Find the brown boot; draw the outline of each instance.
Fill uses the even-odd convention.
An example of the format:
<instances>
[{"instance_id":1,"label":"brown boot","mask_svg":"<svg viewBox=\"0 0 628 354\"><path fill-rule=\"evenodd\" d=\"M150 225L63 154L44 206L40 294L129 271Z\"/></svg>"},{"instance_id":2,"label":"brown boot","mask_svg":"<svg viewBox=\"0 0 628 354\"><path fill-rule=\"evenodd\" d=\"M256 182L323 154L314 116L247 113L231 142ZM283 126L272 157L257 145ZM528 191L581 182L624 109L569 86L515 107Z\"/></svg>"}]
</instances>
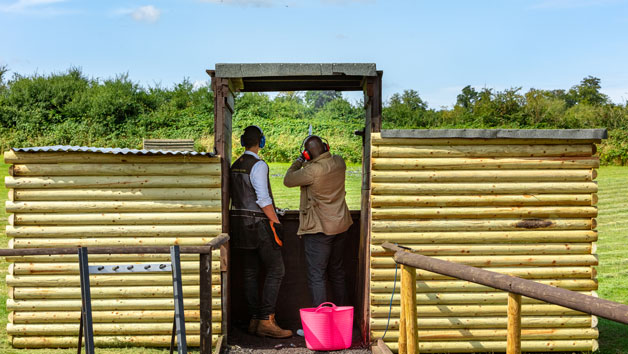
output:
<instances>
[{"instance_id":1,"label":"brown boot","mask_svg":"<svg viewBox=\"0 0 628 354\"><path fill-rule=\"evenodd\" d=\"M259 320L259 324L257 328L256 334L261 337L284 338L288 338L292 336L292 331L283 329L278 326L275 320L275 315L271 314L267 320Z\"/></svg>"},{"instance_id":2,"label":"brown boot","mask_svg":"<svg viewBox=\"0 0 628 354\"><path fill-rule=\"evenodd\" d=\"M260 320L258 319L251 319L249 324L248 331L249 334L254 335L256 334L257 330Z\"/></svg>"}]
</instances>

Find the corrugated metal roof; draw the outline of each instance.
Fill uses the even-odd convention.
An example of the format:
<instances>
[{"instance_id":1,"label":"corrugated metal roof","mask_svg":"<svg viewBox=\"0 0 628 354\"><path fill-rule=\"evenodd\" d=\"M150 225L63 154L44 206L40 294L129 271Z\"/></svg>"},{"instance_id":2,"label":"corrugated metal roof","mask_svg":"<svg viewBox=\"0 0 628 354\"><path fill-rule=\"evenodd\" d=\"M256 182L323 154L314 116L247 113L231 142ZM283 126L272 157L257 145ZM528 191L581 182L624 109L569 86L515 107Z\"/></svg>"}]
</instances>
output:
<instances>
[{"instance_id":1,"label":"corrugated metal roof","mask_svg":"<svg viewBox=\"0 0 628 354\"><path fill-rule=\"evenodd\" d=\"M216 154L206 152L184 151L151 150L143 150L123 148L103 148L79 146L57 145L53 146L34 147L18 148L12 148L13 151L20 152L87 152L108 154L139 155L179 155L202 156L212 157Z\"/></svg>"}]
</instances>

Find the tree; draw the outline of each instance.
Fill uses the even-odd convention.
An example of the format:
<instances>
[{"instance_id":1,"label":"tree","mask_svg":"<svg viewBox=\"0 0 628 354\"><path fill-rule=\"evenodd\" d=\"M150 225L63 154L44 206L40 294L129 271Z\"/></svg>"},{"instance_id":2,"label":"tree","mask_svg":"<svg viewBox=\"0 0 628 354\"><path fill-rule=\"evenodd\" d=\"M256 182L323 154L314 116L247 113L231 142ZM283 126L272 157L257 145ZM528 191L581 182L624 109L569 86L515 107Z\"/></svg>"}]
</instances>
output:
<instances>
[{"instance_id":1,"label":"tree","mask_svg":"<svg viewBox=\"0 0 628 354\"><path fill-rule=\"evenodd\" d=\"M337 91L307 91L305 94L305 101L308 107L315 111L319 110L324 107L327 103L332 101L338 98L342 98L342 93Z\"/></svg>"},{"instance_id":2,"label":"tree","mask_svg":"<svg viewBox=\"0 0 628 354\"><path fill-rule=\"evenodd\" d=\"M567 102L570 107L576 104L587 104L596 106L600 106L608 103L609 97L599 91L601 87L600 83L601 79L591 76L586 76L580 83L580 85L573 86L569 91L567 98Z\"/></svg>"},{"instance_id":3,"label":"tree","mask_svg":"<svg viewBox=\"0 0 628 354\"><path fill-rule=\"evenodd\" d=\"M402 94L396 93L392 95L389 101L388 106L384 108L385 120L390 121L392 125L400 128L421 127L426 127L427 122L421 119L423 115L427 110L427 103L421 99L418 92L414 90L404 90Z\"/></svg>"},{"instance_id":4,"label":"tree","mask_svg":"<svg viewBox=\"0 0 628 354\"><path fill-rule=\"evenodd\" d=\"M478 92L474 88L468 85L462 89L462 93L457 96L457 100L456 105L464 108L468 111L471 111L473 106L477 100L479 96Z\"/></svg>"}]
</instances>

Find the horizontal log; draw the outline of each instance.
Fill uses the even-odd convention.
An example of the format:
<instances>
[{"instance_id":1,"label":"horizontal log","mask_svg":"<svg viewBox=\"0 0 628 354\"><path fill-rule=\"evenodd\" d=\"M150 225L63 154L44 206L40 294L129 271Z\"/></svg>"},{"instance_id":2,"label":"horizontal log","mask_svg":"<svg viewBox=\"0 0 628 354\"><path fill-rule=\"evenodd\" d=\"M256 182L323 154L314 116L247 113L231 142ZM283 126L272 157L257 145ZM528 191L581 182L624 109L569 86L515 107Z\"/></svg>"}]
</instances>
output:
<instances>
[{"instance_id":1,"label":"horizontal log","mask_svg":"<svg viewBox=\"0 0 628 354\"><path fill-rule=\"evenodd\" d=\"M172 285L172 278L171 274L151 274L147 275L139 274L124 275L120 274L108 275L103 275L99 274L90 276L90 282L91 286L116 286L133 285L138 286L157 285ZM80 284L80 280L78 276L69 275L65 276L53 275L27 275L19 276L7 275L6 280L7 286L32 287L37 286L41 287L76 286ZM199 275L182 275L182 283L185 285L199 285ZM220 284L220 277L217 275L212 275L212 284Z\"/></svg>"},{"instance_id":2,"label":"horizontal log","mask_svg":"<svg viewBox=\"0 0 628 354\"><path fill-rule=\"evenodd\" d=\"M13 193L13 201L98 201L115 200L119 201L126 200L204 200L208 201L215 200L220 200L220 188L120 188L116 189L15 189Z\"/></svg>"},{"instance_id":3,"label":"horizontal log","mask_svg":"<svg viewBox=\"0 0 628 354\"><path fill-rule=\"evenodd\" d=\"M433 341L455 341L472 340L476 341L481 340L503 340L507 334L505 329L466 329L462 330L418 330L419 340L428 342ZM521 330L521 338L524 340L544 340L567 339L597 339L599 335L598 330L593 328L548 328L528 329L530 328ZM390 341L394 341L398 339L398 331L392 331L386 334L386 339ZM380 331L373 331L372 336L379 339L385 332Z\"/></svg>"},{"instance_id":4,"label":"horizontal log","mask_svg":"<svg viewBox=\"0 0 628 354\"><path fill-rule=\"evenodd\" d=\"M499 231L479 232L427 232L419 233L405 232L401 233L381 232L372 232L371 242L378 245L384 242L391 242L405 245L416 244L428 244L432 243L445 244L479 244L502 243L508 244L519 243L569 243L592 242L597 241L597 231L591 230L552 230L550 231L511 231L503 232Z\"/></svg>"},{"instance_id":5,"label":"horizontal log","mask_svg":"<svg viewBox=\"0 0 628 354\"><path fill-rule=\"evenodd\" d=\"M597 192L598 188L596 182L543 182L529 183L525 182L515 183L500 183L372 183L371 188L373 194L378 195L459 195L463 194L472 195L497 194L588 194Z\"/></svg>"},{"instance_id":6,"label":"horizontal log","mask_svg":"<svg viewBox=\"0 0 628 354\"><path fill-rule=\"evenodd\" d=\"M506 267L482 268L486 270L519 277L526 279L594 279L597 273L591 266L586 267ZM392 281L395 277L395 269L385 269L371 268L371 280L387 280ZM454 280L455 278L450 277L436 273L417 269L417 280L436 280L445 279ZM397 273L397 282L401 279L398 271ZM17 272L16 268L13 272Z\"/></svg>"},{"instance_id":7,"label":"horizontal log","mask_svg":"<svg viewBox=\"0 0 628 354\"><path fill-rule=\"evenodd\" d=\"M223 228L219 225L141 225L107 226L17 226L7 225L6 230L7 237L31 237L35 238L50 237L56 238L81 237L139 237L143 236L160 237L190 237L194 236L207 237L218 235Z\"/></svg>"},{"instance_id":8,"label":"horizontal log","mask_svg":"<svg viewBox=\"0 0 628 354\"><path fill-rule=\"evenodd\" d=\"M421 318L418 322L418 329L459 329L482 328L490 329L503 328L507 328L507 315L492 317L429 317ZM588 316L522 316L522 328L589 328L598 326L594 316L586 315ZM372 330L385 330L387 323L387 318L371 318L370 322ZM399 330L399 318L390 318L389 330Z\"/></svg>"},{"instance_id":9,"label":"horizontal log","mask_svg":"<svg viewBox=\"0 0 628 354\"><path fill-rule=\"evenodd\" d=\"M428 208L419 208L415 207L409 208L394 207L382 208L372 208L372 218L377 220L380 219L404 219L425 218L432 219L455 218L469 218L478 219L501 218L595 218L598 214L597 208L590 206L535 206L533 207L450 207Z\"/></svg>"},{"instance_id":10,"label":"horizontal log","mask_svg":"<svg viewBox=\"0 0 628 354\"><path fill-rule=\"evenodd\" d=\"M143 253L141 254L95 254L90 251L94 248L90 248L89 260L91 263L102 262L136 262L153 263L157 262L170 261L170 253L158 254ZM46 263L55 262L78 262L78 253L74 254L42 255L18 256L6 256L5 259L8 262L26 262L37 263L42 262ZM199 261L199 254L181 254L180 261ZM220 250L216 249L212 251L212 260L220 260ZM41 248L35 248L37 251ZM10 243L15 240L11 239ZM42 252L46 251L41 249Z\"/></svg>"},{"instance_id":11,"label":"horizontal log","mask_svg":"<svg viewBox=\"0 0 628 354\"><path fill-rule=\"evenodd\" d=\"M420 319L427 317L454 317L458 316L462 317L479 316L499 316L507 314L507 304L502 305L417 305L417 315ZM574 310L550 304L526 304L522 309L522 315L528 315L539 316L543 315L556 316L576 316L585 314ZM372 305L370 308L370 313L373 318L387 318L389 313L391 317L399 317L400 313L400 306L394 306L390 307L386 305Z\"/></svg>"},{"instance_id":12,"label":"horizontal log","mask_svg":"<svg viewBox=\"0 0 628 354\"><path fill-rule=\"evenodd\" d=\"M439 231L503 231L526 230L532 229L539 230L590 230L596 227L595 219L589 218L567 218L565 219L493 219L485 220L481 219L477 220L473 219L446 219L440 220L436 219L416 220L372 220L372 232L416 232ZM7 234L10 232L7 226Z\"/></svg>"},{"instance_id":13,"label":"horizontal log","mask_svg":"<svg viewBox=\"0 0 628 354\"><path fill-rule=\"evenodd\" d=\"M595 148L593 144L562 145L558 144L547 145L535 144L510 144L506 145L462 145L452 146L442 145L438 146L426 145L376 145L372 146L372 156L378 158L417 158L460 157L554 157L577 156L590 156L595 154Z\"/></svg>"},{"instance_id":14,"label":"horizontal log","mask_svg":"<svg viewBox=\"0 0 628 354\"><path fill-rule=\"evenodd\" d=\"M414 252L427 256L439 256L476 255L522 255L567 254L589 254L594 253L592 243L563 243L541 244L495 244L473 245L456 244L420 245L409 245L404 243L404 246L410 248ZM395 253L385 249L378 245L371 245L371 256L391 256Z\"/></svg>"},{"instance_id":15,"label":"horizontal log","mask_svg":"<svg viewBox=\"0 0 628 354\"><path fill-rule=\"evenodd\" d=\"M537 267L544 266L554 267L561 266L593 266L598 265L598 259L596 255L506 255L504 256L444 256L432 257L440 260L459 263L465 265L477 267L508 267L531 266ZM375 257L371 258L371 266L374 268L395 268L395 261L390 257L382 256L384 257Z\"/></svg>"},{"instance_id":16,"label":"horizontal log","mask_svg":"<svg viewBox=\"0 0 628 354\"><path fill-rule=\"evenodd\" d=\"M27 213L31 212L40 213L80 213L99 212L103 213L110 212L142 212L140 211L161 212L196 211L200 212L221 211L221 202L217 199L212 200L164 200L142 201L17 201L19 202L6 201L6 213Z\"/></svg>"},{"instance_id":17,"label":"horizontal log","mask_svg":"<svg viewBox=\"0 0 628 354\"><path fill-rule=\"evenodd\" d=\"M507 304L507 292L481 292L459 293L445 293L418 293L416 296L417 303L423 305L462 305L469 304L473 305L484 304ZM369 302L373 305L387 305L391 304L391 294L386 294L371 293ZM524 304L539 304L544 302L539 300L523 297L522 300ZM400 294L394 294L392 297L392 304L397 306L400 302ZM589 295L593 295L595 291L586 291L582 294Z\"/></svg>"},{"instance_id":18,"label":"horizontal log","mask_svg":"<svg viewBox=\"0 0 628 354\"><path fill-rule=\"evenodd\" d=\"M597 194L526 194L517 195L423 195L419 196L399 195L371 195L372 207L400 206L398 207L455 207L504 206L508 207L525 206L591 206L597 204Z\"/></svg>"},{"instance_id":19,"label":"horizontal log","mask_svg":"<svg viewBox=\"0 0 628 354\"><path fill-rule=\"evenodd\" d=\"M222 213L218 212L143 212L139 213L77 213L73 214L59 213L23 213L15 214L9 222L16 226L23 225L36 225L42 227L46 225L148 225L167 224L171 225L180 224L221 224Z\"/></svg>"},{"instance_id":20,"label":"horizontal log","mask_svg":"<svg viewBox=\"0 0 628 354\"><path fill-rule=\"evenodd\" d=\"M595 169L567 169L565 170L442 170L426 171L422 170L416 171L386 171L378 170L372 171L372 182L380 183L382 182L405 183L436 182L559 182L586 182L594 180L598 174Z\"/></svg>"},{"instance_id":21,"label":"horizontal log","mask_svg":"<svg viewBox=\"0 0 628 354\"><path fill-rule=\"evenodd\" d=\"M418 348L420 353L441 353L445 352L454 353L479 352L506 352L506 341L444 341L442 342L419 342ZM554 351L561 352L570 351L568 352L579 351L589 352L597 350L598 346L596 339L579 339L575 340L521 340L521 350L524 352L549 352ZM386 343L392 351L397 351L398 347L396 342Z\"/></svg>"},{"instance_id":22,"label":"horizontal log","mask_svg":"<svg viewBox=\"0 0 628 354\"><path fill-rule=\"evenodd\" d=\"M214 163L200 164L180 163L156 164L142 163L135 164L131 163L122 163L118 164L112 163L95 164L75 163L56 163L40 164L34 163L32 164L18 164L12 165L10 170L12 176L150 176L170 176L205 175L216 176L220 175L220 163Z\"/></svg>"},{"instance_id":23,"label":"horizontal log","mask_svg":"<svg viewBox=\"0 0 628 354\"><path fill-rule=\"evenodd\" d=\"M476 292L499 291L490 287L461 280L436 280L432 281L417 281L417 293L457 292ZM590 279L543 279L534 281L539 283L576 291L588 291L597 290L598 286L597 281ZM393 280L387 281L371 281L371 293L391 293L393 289ZM395 283L395 291L399 291L400 286L399 281Z\"/></svg>"},{"instance_id":24,"label":"horizontal log","mask_svg":"<svg viewBox=\"0 0 628 354\"><path fill-rule=\"evenodd\" d=\"M11 264L12 268L12 275L26 275L30 274L37 275L49 275L53 274L64 275L72 275L79 274L79 267L78 263L15 263ZM199 261L181 261L181 272L187 274L198 274L199 268ZM214 261L212 264L212 272L216 273L220 273L220 261ZM101 262L97 265L115 265L120 263L110 262ZM127 264L136 264L140 267L145 263L139 262L128 262Z\"/></svg>"},{"instance_id":25,"label":"horizontal log","mask_svg":"<svg viewBox=\"0 0 628 354\"><path fill-rule=\"evenodd\" d=\"M599 167L599 157L558 157L536 158L524 158L519 158L372 158L372 170L466 170L489 169L587 169Z\"/></svg>"},{"instance_id":26,"label":"horizontal log","mask_svg":"<svg viewBox=\"0 0 628 354\"><path fill-rule=\"evenodd\" d=\"M111 348L112 347L127 347L131 346L142 347L162 347L166 348L170 346L171 339L170 335L137 335L133 336L94 336L94 343L95 347ZM77 336L14 336L11 343L14 348L77 348L78 340ZM190 334L186 336L187 347L200 346L200 335ZM212 345L215 346L218 339L218 334L212 337ZM212 331L212 333L220 334L220 331Z\"/></svg>"},{"instance_id":27,"label":"horizontal log","mask_svg":"<svg viewBox=\"0 0 628 354\"><path fill-rule=\"evenodd\" d=\"M92 308L94 311L117 310L169 310L174 309L174 300L171 298L147 298L143 299L92 299ZM19 300L7 299L6 305L8 311L80 311L81 307L81 299L63 300ZM194 310L199 308L201 301L197 298L186 298L184 302L184 308L187 310ZM212 308L216 309L220 309L220 301L212 298Z\"/></svg>"},{"instance_id":28,"label":"horizontal log","mask_svg":"<svg viewBox=\"0 0 628 354\"><path fill-rule=\"evenodd\" d=\"M394 256L395 261L404 265L422 269L478 283L512 293L534 298L551 303L623 323L628 324L628 306L610 301L588 296L541 284L533 281L487 271L481 269L444 261L428 257L401 251L399 247L385 243L384 248L400 250Z\"/></svg>"},{"instance_id":29,"label":"horizontal log","mask_svg":"<svg viewBox=\"0 0 628 354\"><path fill-rule=\"evenodd\" d=\"M5 185L7 188L24 189L68 189L91 188L205 188L220 187L220 176L63 176L21 177L5 176Z\"/></svg>"},{"instance_id":30,"label":"horizontal log","mask_svg":"<svg viewBox=\"0 0 628 354\"><path fill-rule=\"evenodd\" d=\"M146 310L124 311L93 311L92 316L94 323L151 323L164 322L172 324L174 313L174 309L166 310ZM9 313L9 322L16 324L61 323L79 323L80 319L80 311L39 311L33 312L17 311ZM195 322L200 320L200 310L185 310L184 313L186 321ZM212 311L212 317L220 312L219 307Z\"/></svg>"},{"instance_id":31,"label":"horizontal log","mask_svg":"<svg viewBox=\"0 0 628 354\"><path fill-rule=\"evenodd\" d=\"M109 238L105 237L103 238L19 238L10 240L14 249L37 248L68 247L116 247L139 246L169 246L173 245L188 246L204 246L215 237L127 237ZM90 254L90 262L93 256Z\"/></svg>"},{"instance_id":32,"label":"horizontal log","mask_svg":"<svg viewBox=\"0 0 628 354\"><path fill-rule=\"evenodd\" d=\"M570 139L506 139L504 138L498 139L454 138L425 139L409 138L382 138L379 132L375 132L371 134L371 140L373 145L423 145L430 146L435 145L439 146L444 145L505 145L514 144L518 145L525 144L534 145L538 144L549 145L557 144L562 145L595 144L599 144L602 140Z\"/></svg>"},{"instance_id":33,"label":"horizontal log","mask_svg":"<svg viewBox=\"0 0 628 354\"><path fill-rule=\"evenodd\" d=\"M91 299L116 299L149 298L171 298L173 295L172 286L118 286L116 287L90 287L91 295ZM80 287L17 287L10 290L10 298L17 300L40 299L81 299ZM184 298L198 298L200 293L199 286L182 286ZM220 292L220 285L214 285L212 288L212 295L218 295Z\"/></svg>"},{"instance_id":34,"label":"horizontal log","mask_svg":"<svg viewBox=\"0 0 628 354\"><path fill-rule=\"evenodd\" d=\"M172 332L172 325L168 323L134 323L112 324L97 323L93 325L93 331L94 335L170 335ZM77 334L79 330L79 324L52 324L48 325L42 324L7 324L7 334L14 336L68 336ZM200 323L196 322L186 322L185 327L187 335L200 335ZM219 333L221 329L220 323L217 323L212 326L212 330Z\"/></svg>"},{"instance_id":35,"label":"horizontal log","mask_svg":"<svg viewBox=\"0 0 628 354\"><path fill-rule=\"evenodd\" d=\"M165 155L146 155L95 153L89 152L18 152L11 150L4 152L4 160L6 164L43 164L50 163L55 164L59 163L104 164L112 163L116 164L127 163L142 163L151 164L174 163L203 163L208 164L220 162L220 156L211 157L207 155L191 155L187 154Z\"/></svg>"}]
</instances>

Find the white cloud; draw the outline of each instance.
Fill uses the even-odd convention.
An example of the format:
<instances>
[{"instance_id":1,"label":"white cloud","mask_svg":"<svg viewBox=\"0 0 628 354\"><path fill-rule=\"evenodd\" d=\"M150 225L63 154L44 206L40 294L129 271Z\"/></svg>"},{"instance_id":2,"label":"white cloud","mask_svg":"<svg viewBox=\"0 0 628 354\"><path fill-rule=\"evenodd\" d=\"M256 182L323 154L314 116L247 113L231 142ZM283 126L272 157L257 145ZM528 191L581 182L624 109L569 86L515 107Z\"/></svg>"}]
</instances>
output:
<instances>
[{"instance_id":1,"label":"white cloud","mask_svg":"<svg viewBox=\"0 0 628 354\"><path fill-rule=\"evenodd\" d=\"M209 81L207 80L195 80L193 84L193 90L197 90L201 88L209 86Z\"/></svg>"},{"instance_id":2,"label":"white cloud","mask_svg":"<svg viewBox=\"0 0 628 354\"><path fill-rule=\"evenodd\" d=\"M0 12L21 13L51 13L58 12L53 10L50 6L51 5L68 1L66 0L19 0L9 4L0 4Z\"/></svg>"},{"instance_id":3,"label":"white cloud","mask_svg":"<svg viewBox=\"0 0 628 354\"><path fill-rule=\"evenodd\" d=\"M142 21L152 23L156 22L160 18L161 14L161 10L160 10L155 7L151 5L142 6L133 10L130 14L134 20L142 22Z\"/></svg>"},{"instance_id":4,"label":"white cloud","mask_svg":"<svg viewBox=\"0 0 628 354\"><path fill-rule=\"evenodd\" d=\"M153 23L159 20L162 12L161 10L152 5L149 5L136 8L125 8L119 9L114 12L114 15L129 16L134 20L140 22L144 22Z\"/></svg>"},{"instance_id":5,"label":"white cloud","mask_svg":"<svg viewBox=\"0 0 628 354\"><path fill-rule=\"evenodd\" d=\"M280 5L280 1L274 0L201 0L201 2L205 2L209 3L227 5L231 5L243 7L272 7Z\"/></svg>"}]
</instances>

